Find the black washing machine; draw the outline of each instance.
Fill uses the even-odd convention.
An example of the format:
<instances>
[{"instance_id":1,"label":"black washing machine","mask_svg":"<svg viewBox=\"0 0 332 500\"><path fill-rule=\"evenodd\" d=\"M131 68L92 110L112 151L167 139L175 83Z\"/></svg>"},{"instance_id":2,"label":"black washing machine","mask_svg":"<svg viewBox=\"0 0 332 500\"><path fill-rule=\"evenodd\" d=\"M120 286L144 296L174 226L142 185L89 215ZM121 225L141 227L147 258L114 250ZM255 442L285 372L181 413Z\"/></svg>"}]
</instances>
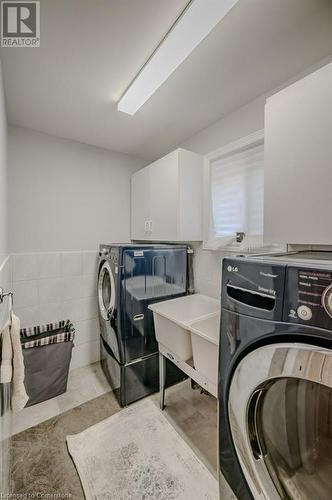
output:
<instances>
[{"instance_id":1,"label":"black washing machine","mask_svg":"<svg viewBox=\"0 0 332 500\"><path fill-rule=\"evenodd\" d=\"M300 252L275 256L224 258L223 265L222 307L219 365L219 452L220 474L224 475L238 499L295 500L327 500L332 498L332 252Z\"/></svg>"},{"instance_id":2,"label":"black washing machine","mask_svg":"<svg viewBox=\"0 0 332 500\"><path fill-rule=\"evenodd\" d=\"M121 406L125 406L159 390L159 353L154 329L153 314L148 305L186 295L188 290L188 249L187 245L125 244L100 244L98 280L97 286L100 326L101 366ZM183 374L172 362L167 363L167 385L171 385L185 379Z\"/></svg>"}]
</instances>

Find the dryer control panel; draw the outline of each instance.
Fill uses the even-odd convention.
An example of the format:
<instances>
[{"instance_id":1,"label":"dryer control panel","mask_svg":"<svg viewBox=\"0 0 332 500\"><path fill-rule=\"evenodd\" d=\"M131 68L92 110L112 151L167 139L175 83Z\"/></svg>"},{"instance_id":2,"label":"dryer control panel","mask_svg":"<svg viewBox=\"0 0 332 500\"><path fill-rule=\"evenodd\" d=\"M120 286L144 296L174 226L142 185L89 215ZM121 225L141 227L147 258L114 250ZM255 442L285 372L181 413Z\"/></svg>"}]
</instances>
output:
<instances>
[{"instance_id":1,"label":"dryer control panel","mask_svg":"<svg viewBox=\"0 0 332 500\"><path fill-rule=\"evenodd\" d=\"M278 321L282 320L282 312L284 284L286 265L272 262L259 262L243 257L236 258L226 258L223 260L222 287L222 307L236 313L257 318Z\"/></svg>"},{"instance_id":2,"label":"dryer control panel","mask_svg":"<svg viewBox=\"0 0 332 500\"><path fill-rule=\"evenodd\" d=\"M317 269L302 267L301 268L289 266L287 269L286 286L286 290L284 306L284 321L291 322L301 323L327 329L332 329L332 272L328 269Z\"/></svg>"}]
</instances>

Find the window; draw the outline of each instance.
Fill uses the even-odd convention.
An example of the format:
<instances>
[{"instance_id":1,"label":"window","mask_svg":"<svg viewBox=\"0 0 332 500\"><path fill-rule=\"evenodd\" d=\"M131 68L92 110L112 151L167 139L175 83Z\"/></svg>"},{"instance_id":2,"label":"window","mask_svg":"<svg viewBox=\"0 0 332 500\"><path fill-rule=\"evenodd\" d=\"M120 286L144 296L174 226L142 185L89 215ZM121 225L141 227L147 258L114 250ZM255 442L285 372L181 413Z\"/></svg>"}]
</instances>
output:
<instances>
[{"instance_id":1,"label":"window","mask_svg":"<svg viewBox=\"0 0 332 500\"><path fill-rule=\"evenodd\" d=\"M264 155L263 132L258 132L207 156L206 171L207 184L206 194L205 243L206 248L215 249L226 248L230 249L251 251L263 246L263 218L264 196Z\"/></svg>"}]
</instances>

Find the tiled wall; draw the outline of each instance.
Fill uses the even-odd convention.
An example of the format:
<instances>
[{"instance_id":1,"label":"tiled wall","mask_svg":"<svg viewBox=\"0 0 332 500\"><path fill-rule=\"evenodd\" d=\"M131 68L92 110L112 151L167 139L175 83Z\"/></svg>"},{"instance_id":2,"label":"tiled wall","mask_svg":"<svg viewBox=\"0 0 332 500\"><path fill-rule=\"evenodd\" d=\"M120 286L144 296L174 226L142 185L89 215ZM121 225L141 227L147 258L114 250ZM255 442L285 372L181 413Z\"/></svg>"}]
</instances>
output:
<instances>
[{"instance_id":1,"label":"tiled wall","mask_svg":"<svg viewBox=\"0 0 332 500\"><path fill-rule=\"evenodd\" d=\"M223 258L228 255L236 256L236 253L231 254L226 252L217 251L203 250L201 243L190 243L194 250L194 271L195 289L197 293L201 293L210 296L219 300L221 296L222 262ZM288 250L291 251L317 250L328 251L332 251L332 245L288 245Z\"/></svg>"},{"instance_id":2,"label":"tiled wall","mask_svg":"<svg viewBox=\"0 0 332 500\"><path fill-rule=\"evenodd\" d=\"M65 319L73 320L76 330L75 346L73 353L71 368L75 368L95 362L99 359L99 329L96 291L97 253L93 251L85 251L83 252L36 253L12 254L11 259L11 269L13 284L15 313L20 317L22 327L27 327Z\"/></svg>"},{"instance_id":3,"label":"tiled wall","mask_svg":"<svg viewBox=\"0 0 332 500\"><path fill-rule=\"evenodd\" d=\"M4 292L8 292L12 290L11 275L11 259L9 255L0 254L0 287L3 288ZM4 299L6 300L1 304L0 302L0 331L7 322L9 318L9 314L8 299ZM0 424L0 467L1 465L1 432L4 432ZM0 483L1 481L1 469L0 471Z\"/></svg>"},{"instance_id":4,"label":"tiled wall","mask_svg":"<svg viewBox=\"0 0 332 500\"><path fill-rule=\"evenodd\" d=\"M0 286L5 290L3 291L7 291L11 290L12 284L11 262L11 258L9 255L7 256L1 253L0 258Z\"/></svg>"},{"instance_id":5,"label":"tiled wall","mask_svg":"<svg viewBox=\"0 0 332 500\"><path fill-rule=\"evenodd\" d=\"M194 250L194 271L195 289L197 293L201 293L208 296L219 299L221 294L221 289L222 259L226 254L222 252L218 251L203 250L202 244L190 243Z\"/></svg>"}]
</instances>

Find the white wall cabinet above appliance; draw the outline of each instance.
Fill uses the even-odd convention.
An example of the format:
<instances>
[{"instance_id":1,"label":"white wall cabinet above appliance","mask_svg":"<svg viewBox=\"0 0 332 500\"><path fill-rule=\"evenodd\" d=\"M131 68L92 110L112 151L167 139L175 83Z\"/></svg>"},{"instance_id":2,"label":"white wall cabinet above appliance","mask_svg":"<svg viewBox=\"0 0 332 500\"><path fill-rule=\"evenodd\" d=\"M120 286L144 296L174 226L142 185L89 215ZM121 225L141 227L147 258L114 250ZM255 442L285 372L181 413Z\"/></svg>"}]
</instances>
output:
<instances>
[{"instance_id":1,"label":"white wall cabinet above appliance","mask_svg":"<svg viewBox=\"0 0 332 500\"><path fill-rule=\"evenodd\" d=\"M136 240L167 241L202 241L202 235L203 157L195 153L182 149L177 149L159 160L133 174L131 186L131 239Z\"/></svg>"},{"instance_id":2,"label":"white wall cabinet above appliance","mask_svg":"<svg viewBox=\"0 0 332 500\"><path fill-rule=\"evenodd\" d=\"M332 184L332 62L267 99L265 110L265 184L264 239L266 243L321 244L332 244L332 226L331 222L332 204L331 188Z\"/></svg>"}]
</instances>

